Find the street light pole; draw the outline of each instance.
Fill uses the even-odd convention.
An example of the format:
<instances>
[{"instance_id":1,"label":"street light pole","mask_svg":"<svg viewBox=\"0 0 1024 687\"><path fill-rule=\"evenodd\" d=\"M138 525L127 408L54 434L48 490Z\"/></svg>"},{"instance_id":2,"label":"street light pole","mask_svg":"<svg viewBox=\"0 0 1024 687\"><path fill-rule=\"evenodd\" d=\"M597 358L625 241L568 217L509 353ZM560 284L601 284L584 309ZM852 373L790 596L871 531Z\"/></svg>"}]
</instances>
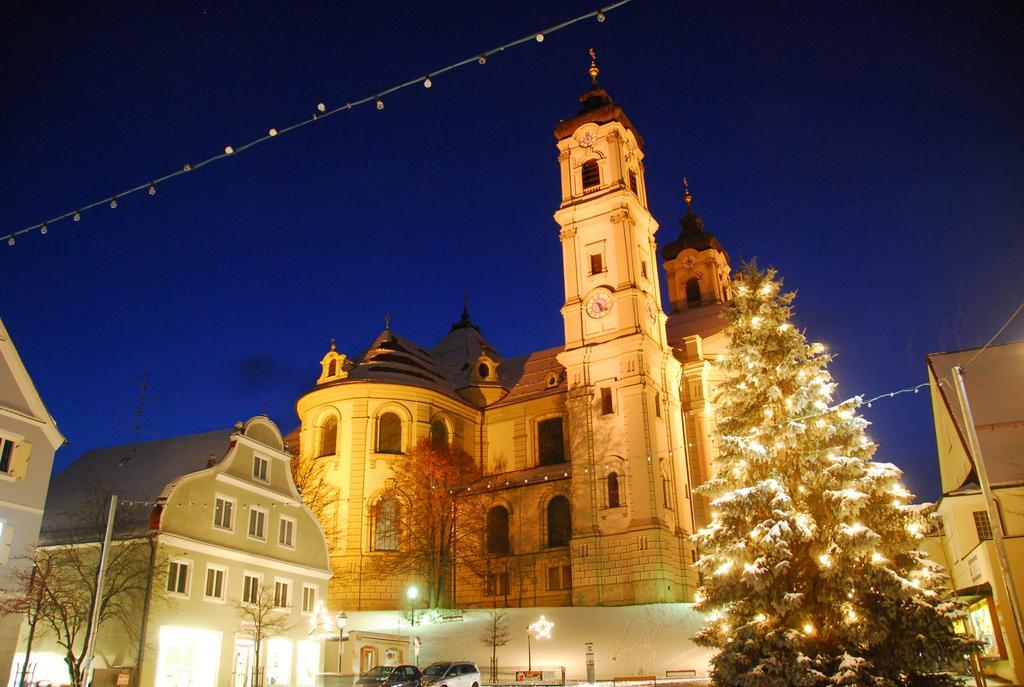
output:
<instances>
[{"instance_id":1,"label":"street light pole","mask_svg":"<svg viewBox=\"0 0 1024 687\"><path fill-rule=\"evenodd\" d=\"M413 585L406 589L406 596L410 605L410 626L414 627L416 623L416 601L418 598L418 588Z\"/></svg>"}]
</instances>

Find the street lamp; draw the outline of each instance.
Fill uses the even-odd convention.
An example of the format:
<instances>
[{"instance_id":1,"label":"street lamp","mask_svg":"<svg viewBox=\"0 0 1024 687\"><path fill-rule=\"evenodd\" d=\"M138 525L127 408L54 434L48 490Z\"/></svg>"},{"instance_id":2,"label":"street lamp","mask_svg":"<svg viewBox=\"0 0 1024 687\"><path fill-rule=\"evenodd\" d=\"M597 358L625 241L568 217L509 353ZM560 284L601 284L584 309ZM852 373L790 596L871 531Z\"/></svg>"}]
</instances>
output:
<instances>
[{"instance_id":1,"label":"street lamp","mask_svg":"<svg viewBox=\"0 0 1024 687\"><path fill-rule=\"evenodd\" d=\"M538 620L528 626L528 671L532 673L532 648L531 644L532 638L541 639L550 639L552 629L554 624L546 619L543 614Z\"/></svg>"},{"instance_id":2,"label":"street lamp","mask_svg":"<svg viewBox=\"0 0 1024 687\"><path fill-rule=\"evenodd\" d=\"M415 585L410 585L406 591L406 597L409 602L410 608L411 626L415 626L416 622L416 603L419 594L418 589Z\"/></svg>"}]
</instances>

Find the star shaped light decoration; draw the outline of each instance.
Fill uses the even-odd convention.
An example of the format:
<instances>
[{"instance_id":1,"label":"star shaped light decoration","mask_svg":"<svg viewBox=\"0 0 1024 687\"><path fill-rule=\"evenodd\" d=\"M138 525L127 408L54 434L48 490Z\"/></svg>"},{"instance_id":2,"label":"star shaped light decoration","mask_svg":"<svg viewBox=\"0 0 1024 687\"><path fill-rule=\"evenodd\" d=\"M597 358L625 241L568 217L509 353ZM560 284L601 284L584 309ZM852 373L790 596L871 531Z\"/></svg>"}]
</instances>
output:
<instances>
[{"instance_id":1,"label":"star shaped light decoration","mask_svg":"<svg viewBox=\"0 0 1024 687\"><path fill-rule=\"evenodd\" d=\"M551 631L554 625L555 624L549 621L542 615L539 619L528 627L528 631L532 633L536 639L551 639Z\"/></svg>"}]
</instances>

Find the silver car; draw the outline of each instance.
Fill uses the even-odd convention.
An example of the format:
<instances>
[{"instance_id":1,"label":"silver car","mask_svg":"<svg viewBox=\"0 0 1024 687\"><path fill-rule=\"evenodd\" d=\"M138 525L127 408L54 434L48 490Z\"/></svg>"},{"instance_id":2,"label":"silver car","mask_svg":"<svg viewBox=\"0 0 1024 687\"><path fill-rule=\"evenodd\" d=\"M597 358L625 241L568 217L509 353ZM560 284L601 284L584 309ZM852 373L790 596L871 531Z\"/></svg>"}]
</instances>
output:
<instances>
[{"instance_id":1,"label":"silver car","mask_svg":"<svg viewBox=\"0 0 1024 687\"><path fill-rule=\"evenodd\" d=\"M473 662L447 661L439 661L431 664L422 671L422 676L420 681L421 687L479 687L481 678L478 667Z\"/></svg>"}]
</instances>

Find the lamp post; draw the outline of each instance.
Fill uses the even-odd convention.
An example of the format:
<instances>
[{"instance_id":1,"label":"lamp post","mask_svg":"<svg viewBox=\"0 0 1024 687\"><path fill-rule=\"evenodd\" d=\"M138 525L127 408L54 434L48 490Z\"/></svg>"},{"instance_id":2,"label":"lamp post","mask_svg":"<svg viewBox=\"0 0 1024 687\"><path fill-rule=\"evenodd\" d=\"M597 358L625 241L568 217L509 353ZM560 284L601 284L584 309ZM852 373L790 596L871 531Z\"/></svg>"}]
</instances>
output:
<instances>
[{"instance_id":1,"label":"lamp post","mask_svg":"<svg viewBox=\"0 0 1024 687\"><path fill-rule=\"evenodd\" d=\"M415 627L416 621L416 602L418 598L418 588L414 585L410 585L406 591L406 597L410 606L410 625Z\"/></svg>"},{"instance_id":2,"label":"lamp post","mask_svg":"<svg viewBox=\"0 0 1024 687\"><path fill-rule=\"evenodd\" d=\"M554 625L553 623L549 621L542 615L538 620L528 626L528 671L532 673L532 645L531 647L532 638L543 639L551 639L551 631Z\"/></svg>"},{"instance_id":3,"label":"lamp post","mask_svg":"<svg viewBox=\"0 0 1024 687\"><path fill-rule=\"evenodd\" d=\"M347 614L342 610L335 615L335 624L338 629L338 636L339 640L338 647L338 672L343 674L343 647L345 646L344 642L346 641L345 632L345 628L348 622Z\"/></svg>"}]
</instances>

